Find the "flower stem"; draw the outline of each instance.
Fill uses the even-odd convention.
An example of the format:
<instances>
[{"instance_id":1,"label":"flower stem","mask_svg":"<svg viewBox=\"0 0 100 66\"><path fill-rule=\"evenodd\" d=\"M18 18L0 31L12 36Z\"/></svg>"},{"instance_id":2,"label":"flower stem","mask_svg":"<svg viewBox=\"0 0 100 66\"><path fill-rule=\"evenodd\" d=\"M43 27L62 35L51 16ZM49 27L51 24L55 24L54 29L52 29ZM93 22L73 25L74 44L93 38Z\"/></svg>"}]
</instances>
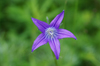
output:
<instances>
[{"instance_id":1,"label":"flower stem","mask_svg":"<svg viewBox=\"0 0 100 66\"><path fill-rule=\"evenodd\" d=\"M46 15L47 22L49 25L49 19Z\"/></svg>"},{"instance_id":2,"label":"flower stem","mask_svg":"<svg viewBox=\"0 0 100 66\"><path fill-rule=\"evenodd\" d=\"M66 12L67 6L66 8L67 0L65 0L64 9ZM66 23L65 19L63 19L64 23L64 28L66 28ZM65 15L64 17L66 17Z\"/></svg>"},{"instance_id":3,"label":"flower stem","mask_svg":"<svg viewBox=\"0 0 100 66\"><path fill-rule=\"evenodd\" d=\"M55 56L52 50L53 57L55 62L55 66L58 66L56 57Z\"/></svg>"},{"instance_id":4,"label":"flower stem","mask_svg":"<svg viewBox=\"0 0 100 66\"><path fill-rule=\"evenodd\" d=\"M73 25L73 27L76 23L77 22L76 19L78 8L78 0L76 0L75 3L75 9L74 14Z\"/></svg>"}]
</instances>

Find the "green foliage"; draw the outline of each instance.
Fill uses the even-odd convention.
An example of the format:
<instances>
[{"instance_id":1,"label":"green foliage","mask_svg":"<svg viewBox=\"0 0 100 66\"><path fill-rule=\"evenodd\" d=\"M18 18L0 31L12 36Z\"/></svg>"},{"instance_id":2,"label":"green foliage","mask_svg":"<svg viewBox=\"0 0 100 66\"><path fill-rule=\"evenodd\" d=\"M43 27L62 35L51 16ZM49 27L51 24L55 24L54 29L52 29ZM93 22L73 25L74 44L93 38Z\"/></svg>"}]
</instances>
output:
<instances>
[{"instance_id":1,"label":"green foliage","mask_svg":"<svg viewBox=\"0 0 100 66\"><path fill-rule=\"evenodd\" d=\"M32 45L37 36L41 33L38 29L34 24L31 19L31 17L41 20L46 22L46 15L49 19L50 22L57 14L58 14L63 10L65 10L64 18L62 22L61 28L67 29L68 30L75 34L75 35L77 38L77 40L75 40L71 38L62 39L60 40L61 48L60 56L59 60L57 60L58 65L61 66L99 66L100 64L100 38L100 0L85 0L87 1L81 0L8 0L1 0L0 3L0 66L55 66L55 62L53 57L52 52L48 43L47 44L40 47L33 52L31 52Z\"/></svg>"}]
</instances>

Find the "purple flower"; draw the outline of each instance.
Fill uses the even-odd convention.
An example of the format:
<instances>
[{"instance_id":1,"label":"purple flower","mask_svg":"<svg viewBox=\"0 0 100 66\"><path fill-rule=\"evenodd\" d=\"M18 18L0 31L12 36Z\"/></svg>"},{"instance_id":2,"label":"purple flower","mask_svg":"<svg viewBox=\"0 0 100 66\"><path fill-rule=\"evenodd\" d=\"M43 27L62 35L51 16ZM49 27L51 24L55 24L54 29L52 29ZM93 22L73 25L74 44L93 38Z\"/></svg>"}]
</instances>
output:
<instances>
[{"instance_id":1,"label":"purple flower","mask_svg":"<svg viewBox=\"0 0 100 66\"><path fill-rule=\"evenodd\" d=\"M67 38L72 38L76 39L76 38L70 31L63 29L59 29L60 23L62 22L64 15L64 10L59 14L51 21L50 25L44 22L34 18L32 18L32 20L34 23L42 33L37 37L33 44L32 48L32 52L39 47L47 43L48 41L49 43L49 44L56 57L57 61L59 59L60 49L60 43L58 39Z\"/></svg>"}]
</instances>

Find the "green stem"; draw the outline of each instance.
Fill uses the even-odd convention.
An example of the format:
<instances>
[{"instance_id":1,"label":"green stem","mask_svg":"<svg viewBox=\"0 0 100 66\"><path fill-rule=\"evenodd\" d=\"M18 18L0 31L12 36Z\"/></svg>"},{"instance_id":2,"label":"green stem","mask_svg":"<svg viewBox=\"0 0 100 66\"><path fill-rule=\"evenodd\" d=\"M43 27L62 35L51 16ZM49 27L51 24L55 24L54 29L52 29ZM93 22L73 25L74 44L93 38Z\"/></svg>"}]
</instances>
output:
<instances>
[{"instance_id":1,"label":"green stem","mask_svg":"<svg viewBox=\"0 0 100 66\"><path fill-rule=\"evenodd\" d=\"M67 0L65 0L64 9L66 12L66 8ZM64 29L66 27L66 23L64 18L63 22L64 20ZM64 15L64 17L65 17L65 16Z\"/></svg>"},{"instance_id":2,"label":"green stem","mask_svg":"<svg viewBox=\"0 0 100 66\"><path fill-rule=\"evenodd\" d=\"M55 66L58 66L56 57L55 56L52 50L53 57L55 62Z\"/></svg>"},{"instance_id":3,"label":"green stem","mask_svg":"<svg viewBox=\"0 0 100 66\"><path fill-rule=\"evenodd\" d=\"M78 0L76 0L75 3L75 9L74 14L73 25L76 23L76 19L78 7Z\"/></svg>"},{"instance_id":4,"label":"green stem","mask_svg":"<svg viewBox=\"0 0 100 66\"><path fill-rule=\"evenodd\" d=\"M65 0L64 9L65 11L66 9L67 0Z\"/></svg>"}]
</instances>

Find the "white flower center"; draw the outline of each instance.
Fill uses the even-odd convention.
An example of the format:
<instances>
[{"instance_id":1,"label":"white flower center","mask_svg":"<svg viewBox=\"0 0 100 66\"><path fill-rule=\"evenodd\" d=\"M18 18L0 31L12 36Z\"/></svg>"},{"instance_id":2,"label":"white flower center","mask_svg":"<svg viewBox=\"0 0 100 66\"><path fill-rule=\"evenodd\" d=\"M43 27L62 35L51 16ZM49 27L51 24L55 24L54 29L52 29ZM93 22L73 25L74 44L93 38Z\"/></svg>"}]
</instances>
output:
<instances>
[{"instance_id":1,"label":"white flower center","mask_svg":"<svg viewBox=\"0 0 100 66\"><path fill-rule=\"evenodd\" d=\"M45 34L46 38L48 39L52 39L56 37L57 35L57 31L54 27L50 27L46 29Z\"/></svg>"}]
</instances>

